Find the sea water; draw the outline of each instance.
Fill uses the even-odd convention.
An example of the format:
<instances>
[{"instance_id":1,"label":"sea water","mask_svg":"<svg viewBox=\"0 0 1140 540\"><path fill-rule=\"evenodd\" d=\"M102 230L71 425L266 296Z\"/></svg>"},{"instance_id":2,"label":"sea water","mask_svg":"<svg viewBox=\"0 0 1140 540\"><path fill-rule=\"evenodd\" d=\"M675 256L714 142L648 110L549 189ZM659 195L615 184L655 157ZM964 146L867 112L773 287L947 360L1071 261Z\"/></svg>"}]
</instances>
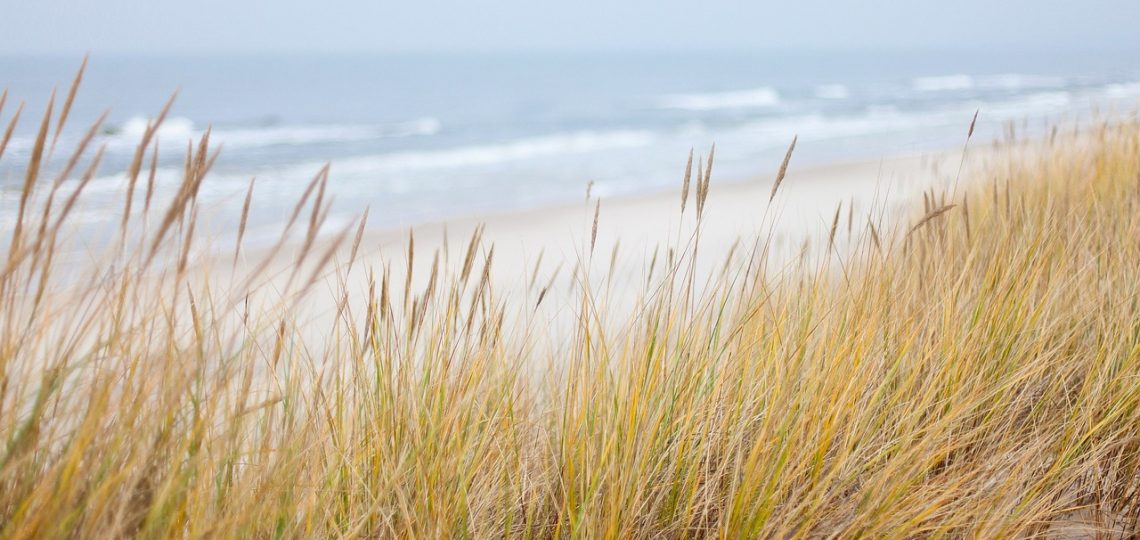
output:
<instances>
[{"instance_id":1,"label":"sea water","mask_svg":"<svg viewBox=\"0 0 1140 540\"><path fill-rule=\"evenodd\" d=\"M995 137L1011 123L1027 134L1039 133L1045 123L1131 113L1140 100L1140 56L1085 53L648 53L378 54L118 56L94 53L49 169L57 168L91 122L108 107L111 114L94 143L107 149L97 176L88 186L75 222L97 224L118 220L127 183L123 173L147 124L176 90L179 94L159 133L158 196L168 195L179 182L188 145L210 128L210 145L221 148L220 158L202 188L199 204L224 231L234 229L250 179L257 178L249 226L252 238L273 237L314 175L331 162L327 193L334 201L328 227L346 223L369 207L371 227L397 227L464 216L556 205L582 199L590 182L594 194L606 197L642 194L678 187L690 148L704 154L716 142L715 182L749 181L776 168L793 136L799 136L794 166L849 160L862 160L962 146L974 112L978 112L977 142ZM39 120L51 89L58 86L57 110L81 58L0 56L0 87L10 91L0 122L8 123L18 101L27 101L23 118L0 163L0 229L11 225Z\"/></svg>"}]
</instances>

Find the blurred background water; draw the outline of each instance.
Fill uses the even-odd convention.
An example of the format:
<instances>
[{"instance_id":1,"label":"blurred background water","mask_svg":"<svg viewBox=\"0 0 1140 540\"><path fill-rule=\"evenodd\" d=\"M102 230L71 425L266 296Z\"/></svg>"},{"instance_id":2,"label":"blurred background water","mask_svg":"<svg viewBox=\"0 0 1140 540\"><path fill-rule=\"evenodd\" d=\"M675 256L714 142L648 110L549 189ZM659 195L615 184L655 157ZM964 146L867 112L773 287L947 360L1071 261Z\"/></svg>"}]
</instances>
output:
<instances>
[{"instance_id":1,"label":"blurred background water","mask_svg":"<svg viewBox=\"0 0 1140 540\"><path fill-rule=\"evenodd\" d=\"M689 149L717 142L716 181L741 181L775 168L794 134L799 136L795 165L865 159L961 146L974 111L979 111L977 139L993 138L1011 121L1025 134L1039 133L1048 121L1131 113L1140 97L1140 60L1127 54L844 53L686 54L451 54L173 55L93 56L53 166L101 112L110 106L109 121L97 141L108 149L98 177L92 182L78 222L103 223L121 203L125 182L123 172L147 123L177 88L179 96L160 134L159 189L170 190L180 178L187 142L212 125L211 141L223 149L201 198L223 228L237 219L250 177L258 178L251 224L254 237L276 230L308 182L327 161L332 163L329 193L336 200L330 226L345 222L370 206L372 227L392 227L479 213L538 207L581 199L590 180L596 195L609 196L645 193L678 186ZM72 57L0 56L0 87L9 89L9 103L0 118L6 124L19 100L28 101L24 116L0 164L0 226L10 223L41 112L53 85L65 91L81 59Z\"/></svg>"}]
</instances>

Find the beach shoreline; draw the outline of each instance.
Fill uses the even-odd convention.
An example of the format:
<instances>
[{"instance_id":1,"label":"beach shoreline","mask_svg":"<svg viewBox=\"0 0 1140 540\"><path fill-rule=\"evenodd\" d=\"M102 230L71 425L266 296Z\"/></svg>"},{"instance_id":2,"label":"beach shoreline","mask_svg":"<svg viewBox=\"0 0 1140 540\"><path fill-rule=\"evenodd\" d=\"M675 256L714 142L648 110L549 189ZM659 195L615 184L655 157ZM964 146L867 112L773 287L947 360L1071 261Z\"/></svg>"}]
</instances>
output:
<instances>
[{"instance_id":1,"label":"beach shoreline","mask_svg":"<svg viewBox=\"0 0 1140 540\"><path fill-rule=\"evenodd\" d=\"M331 327L347 305L350 313L363 313L368 308L356 302L387 273L394 283L391 301L400 304L406 289L413 298L429 285L434 274L443 279L460 274L473 236L478 235L474 264L480 273L488 261L492 266L486 277L497 299L520 310L519 317L533 317L550 326L549 337L556 339L568 329L555 329L555 324L573 325L584 274L590 276L591 287L605 287L609 313L617 324L643 301L650 261L665 258L670 249L681 251L696 231L695 193L690 193L685 211L681 212L681 180L684 171L679 171L676 189L635 196L583 198L577 203L519 211L484 214L397 228L364 229L355 253L352 227L318 239L309 249L311 253L333 252L332 263L299 305L311 345L318 348L325 340L319 329ZM700 221L700 246L692 267L698 281L711 280L731 256L742 258L742 252L763 243L769 268L777 273L808 251L819 255L838 213L834 245L838 251L857 244L872 222L885 236L921 208L921 193L930 188L940 189L950 185L963 159L961 149L797 168L794 156L776 195L769 204L776 170L758 173L743 181L718 181L715 169ZM268 256L273 260L259 273L267 278L254 286L261 291L285 291L294 277L293 265L304 246L288 242L273 256L266 247L249 250L233 271L252 275ZM230 256L222 254L216 259L207 257L205 266L216 283L233 283ZM965 163L981 162L984 151L967 152ZM410 280L408 276L408 254L412 255Z\"/></svg>"},{"instance_id":2,"label":"beach shoreline","mask_svg":"<svg viewBox=\"0 0 1140 540\"><path fill-rule=\"evenodd\" d=\"M804 240L827 231L838 205L843 218L842 234L846 235L848 213L860 218L859 228L852 223L852 231L865 226L868 218L891 220L920 205L920 194L926 189L952 181L962 156L962 149L902 155L797 167L794 156L777 196L769 204L776 167L740 179L718 180L715 167L700 231L707 257L718 259L736 240L771 233L778 244L796 251ZM587 197L585 184L581 201L521 210L478 214L399 227L365 228L358 259L365 263L389 263L397 270L406 258L408 239L413 236L417 253L429 253L446 246L451 253L466 247L466 240L480 227L485 246L495 245L496 267L530 269L540 252L546 261L573 260L589 251L596 210L598 215L593 249L609 252L615 242L621 242L621 249L666 247L695 224L695 211L691 197L684 216L681 212L681 170L675 188L612 198Z\"/></svg>"}]
</instances>

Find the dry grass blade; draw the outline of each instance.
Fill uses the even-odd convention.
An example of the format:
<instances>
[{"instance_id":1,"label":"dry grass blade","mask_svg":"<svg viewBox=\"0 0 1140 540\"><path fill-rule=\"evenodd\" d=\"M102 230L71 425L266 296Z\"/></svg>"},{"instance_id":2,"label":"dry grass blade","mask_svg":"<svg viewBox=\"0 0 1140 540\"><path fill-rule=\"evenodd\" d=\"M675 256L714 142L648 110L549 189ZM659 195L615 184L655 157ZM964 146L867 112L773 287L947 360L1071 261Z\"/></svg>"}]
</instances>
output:
<instances>
[{"instance_id":1,"label":"dry grass blade","mask_svg":"<svg viewBox=\"0 0 1140 540\"><path fill-rule=\"evenodd\" d=\"M405 283L403 294L404 306L406 311L411 300L411 289L413 277L415 258L415 244L414 231L409 229L408 244L408 248L406 258Z\"/></svg>"},{"instance_id":2,"label":"dry grass blade","mask_svg":"<svg viewBox=\"0 0 1140 540\"><path fill-rule=\"evenodd\" d=\"M853 223L853 218L855 202L853 197L849 200L848 205L847 224L846 226L848 236L852 233Z\"/></svg>"},{"instance_id":3,"label":"dry grass blade","mask_svg":"<svg viewBox=\"0 0 1140 540\"><path fill-rule=\"evenodd\" d=\"M319 229L318 223L321 212L324 207L324 200L328 182L330 175L327 171L322 177L320 182L318 183L316 196L312 205L308 229L312 235Z\"/></svg>"},{"instance_id":4,"label":"dry grass blade","mask_svg":"<svg viewBox=\"0 0 1140 540\"><path fill-rule=\"evenodd\" d=\"M249 214L256 177L251 178L243 204L234 251L233 264L235 268L239 257L248 220Z\"/></svg>"},{"instance_id":5,"label":"dry grass blade","mask_svg":"<svg viewBox=\"0 0 1140 540\"><path fill-rule=\"evenodd\" d=\"M21 248L24 222L27 206L42 167L42 161L48 129L53 112L55 97L54 88L46 108L33 148L30 160L26 170L24 183L20 194L17 218L11 238L9 250L10 256L8 261L12 261Z\"/></svg>"},{"instance_id":6,"label":"dry grass blade","mask_svg":"<svg viewBox=\"0 0 1140 540\"><path fill-rule=\"evenodd\" d=\"M53 231L58 231L64 224L66 219L86 187L93 178L97 172L106 149L105 144L98 149L81 177L78 185L72 192L62 207L53 226Z\"/></svg>"},{"instance_id":7,"label":"dry grass blade","mask_svg":"<svg viewBox=\"0 0 1140 540\"><path fill-rule=\"evenodd\" d=\"M867 222L871 236L872 241L875 248L877 252L882 252L882 245L879 236L878 232L873 222L868 218Z\"/></svg>"},{"instance_id":8,"label":"dry grass blade","mask_svg":"<svg viewBox=\"0 0 1140 540\"><path fill-rule=\"evenodd\" d=\"M908 236L929 223L933 220L941 216L956 206L955 204L949 204L930 211L921 218L908 232Z\"/></svg>"},{"instance_id":9,"label":"dry grass blade","mask_svg":"<svg viewBox=\"0 0 1140 540\"><path fill-rule=\"evenodd\" d=\"M704 159L702 155L698 159L695 193L697 216L699 221L703 213L703 199L702 197L704 181Z\"/></svg>"},{"instance_id":10,"label":"dry grass blade","mask_svg":"<svg viewBox=\"0 0 1140 540\"><path fill-rule=\"evenodd\" d=\"M791 142L779 169L770 194L769 203L773 201L776 194L786 175L786 173L798 139L798 135L796 135Z\"/></svg>"},{"instance_id":11,"label":"dry grass blade","mask_svg":"<svg viewBox=\"0 0 1140 540\"><path fill-rule=\"evenodd\" d=\"M838 226L842 207L842 202L836 208L834 216L830 227L829 234L828 247L834 247L834 242L837 231Z\"/></svg>"},{"instance_id":12,"label":"dry grass blade","mask_svg":"<svg viewBox=\"0 0 1140 540\"><path fill-rule=\"evenodd\" d=\"M547 287L543 287L539 292L534 308L536 311L542 303L546 296L548 289Z\"/></svg>"},{"instance_id":13,"label":"dry grass blade","mask_svg":"<svg viewBox=\"0 0 1140 540\"><path fill-rule=\"evenodd\" d=\"M326 163L318 172L309 183L296 204L285 227L286 231L290 230L296 222L307 203L309 198L317 187L324 184L327 180L330 169L330 164Z\"/></svg>"},{"instance_id":14,"label":"dry grass blade","mask_svg":"<svg viewBox=\"0 0 1140 540\"><path fill-rule=\"evenodd\" d=\"M181 239L181 247L176 271L178 276L184 275L189 265L191 248L195 237L194 233L198 222L198 205L196 201L192 201L189 206L188 224L186 230Z\"/></svg>"},{"instance_id":15,"label":"dry grass blade","mask_svg":"<svg viewBox=\"0 0 1140 540\"><path fill-rule=\"evenodd\" d=\"M131 179L132 183L139 173L141 169L142 163L147 150L154 138L158 129L164 122L177 97L178 93L174 92L167 101L154 121L149 123L137 147L126 175Z\"/></svg>"},{"instance_id":16,"label":"dry grass blade","mask_svg":"<svg viewBox=\"0 0 1140 540\"><path fill-rule=\"evenodd\" d=\"M963 194L962 202L963 214L963 218L966 237L968 243L972 238L970 224L970 216L968 202L968 196Z\"/></svg>"},{"instance_id":17,"label":"dry grass blade","mask_svg":"<svg viewBox=\"0 0 1140 540\"><path fill-rule=\"evenodd\" d=\"M598 225L600 213L600 199L596 203L591 232L590 251L593 252L596 242L597 237Z\"/></svg>"},{"instance_id":18,"label":"dry grass blade","mask_svg":"<svg viewBox=\"0 0 1140 540\"><path fill-rule=\"evenodd\" d=\"M53 205L57 193L77 165L89 145L99 131L110 111L105 111L90 127L72 153L64 167L57 175L43 208L40 213L41 217L41 222L34 251L39 252L48 230L48 223L52 215Z\"/></svg>"},{"instance_id":19,"label":"dry grass blade","mask_svg":"<svg viewBox=\"0 0 1140 540\"><path fill-rule=\"evenodd\" d=\"M337 250L343 246L348 234L352 229L353 224L350 223L335 235L324 251L316 261L308 277L301 288L296 297L298 301L318 282L323 272L325 271Z\"/></svg>"},{"instance_id":20,"label":"dry grass blade","mask_svg":"<svg viewBox=\"0 0 1140 540\"><path fill-rule=\"evenodd\" d=\"M329 176L326 171L318 185L317 194L311 206L310 217L303 242L297 254L294 264L294 276L308 256L313 247L331 209L332 202L324 202L326 187Z\"/></svg>"},{"instance_id":21,"label":"dry grass blade","mask_svg":"<svg viewBox=\"0 0 1140 540\"><path fill-rule=\"evenodd\" d=\"M545 255L545 248L540 248L540 250L527 283L527 289L528 291L532 290L537 280L538 275L542 265L543 259Z\"/></svg>"},{"instance_id":22,"label":"dry grass blade","mask_svg":"<svg viewBox=\"0 0 1140 540\"><path fill-rule=\"evenodd\" d=\"M478 246L480 245L483 232L483 225L478 225L469 240L460 275L460 283L466 283L470 275L473 265Z\"/></svg>"},{"instance_id":23,"label":"dry grass blade","mask_svg":"<svg viewBox=\"0 0 1140 540\"><path fill-rule=\"evenodd\" d=\"M359 219L359 223L357 231L354 237L351 250L348 264L348 268L351 269L356 259L360 245L363 239L364 232L367 224L370 208L366 208L363 214ZM446 240L445 242L445 254L446 252ZM445 239L446 237L446 229L445 231Z\"/></svg>"},{"instance_id":24,"label":"dry grass blade","mask_svg":"<svg viewBox=\"0 0 1140 540\"><path fill-rule=\"evenodd\" d=\"M976 109L969 126L966 140L963 145L962 154L957 173L955 176L951 193L951 197L957 193L958 184L963 170L966 159L970 141L974 133L980 109Z\"/></svg>"},{"instance_id":25,"label":"dry grass blade","mask_svg":"<svg viewBox=\"0 0 1140 540\"><path fill-rule=\"evenodd\" d=\"M3 136L0 140L0 158L2 158L14 132L15 128L18 124L19 120L24 108L24 103L21 102L13 116L10 120L7 127L4 132Z\"/></svg>"},{"instance_id":26,"label":"dry grass blade","mask_svg":"<svg viewBox=\"0 0 1140 540\"><path fill-rule=\"evenodd\" d=\"M89 59L89 55L85 55L71 85L67 96L60 113L56 126L50 149L48 152L49 159L54 154L54 150L64 126L68 118L70 111L78 92Z\"/></svg>"},{"instance_id":27,"label":"dry grass blade","mask_svg":"<svg viewBox=\"0 0 1140 540\"><path fill-rule=\"evenodd\" d=\"M208 129L200 140L197 151L193 151L192 145L188 146L188 154L186 160L183 179L156 232L151 239L151 245L147 259L147 264L155 258L172 227L183 219L187 210L192 206L205 175L215 158L207 158L210 130ZM137 178L138 170L134 163L141 163L141 154L136 151L136 162L132 162L133 173L129 178L130 185L134 184L133 178ZM152 132L158 128L153 127L146 132ZM146 149L140 146L139 152Z\"/></svg>"},{"instance_id":28,"label":"dry grass blade","mask_svg":"<svg viewBox=\"0 0 1140 540\"><path fill-rule=\"evenodd\" d=\"M693 161L693 149L690 150L686 164L682 186L681 199L681 213L683 214L685 210L690 188L690 183Z\"/></svg>"},{"instance_id":29,"label":"dry grass blade","mask_svg":"<svg viewBox=\"0 0 1140 540\"><path fill-rule=\"evenodd\" d=\"M703 215L706 202L709 191L712 167L715 155L715 144L713 144L710 151L709 159L706 165L699 162L698 167L697 189L696 198L698 219ZM700 171L703 167L703 173Z\"/></svg>"},{"instance_id":30,"label":"dry grass blade","mask_svg":"<svg viewBox=\"0 0 1140 540\"><path fill-rule=\"evenodd\" d=\"M387 319L389 313L391 313L390 286L390 268L385 264L381 288L381 292L378 305L379 307L379 316L382 321Z\"/></svg>"},{"instance_id":31,"label":"dry grass blade","mask_svg":"<svg viewBox=\"0 0 1140 540\"><path fill-rule=\"evenodd\" d=\"M152 199L154 194L159 150L159 141L156 140L153 146L144 201L144 208L143 212L145 216L149 217Z\"/></svg>"},{"instance_id":32,"label":"dry grass blade","mask_svg":"<svg viewBox=\"0 0 1140 540\"><path fill-rule=\"evenodd\" d=\"M480 279L472 295L466 319L465 329L465 333L470 334L475 320L475 315L477 307L481 305L485 305L486 299L485 294L489 285L490 279L490 275L495 251L495 247L492 243L485 258L483 269Z\"/></svg>"},{"instance_id":33,"label":"dry grass blade","mask_svg":"<svg viewBox=\"0 0 1140 540\"><path fill-rule=\"evenodd\" d=\"M709 185L711 180L711 174L715 157L716 146L714 142L711 146L708 160L706 167L704 178L704 195L707 197Z\"/></svg>"}]
</instances>

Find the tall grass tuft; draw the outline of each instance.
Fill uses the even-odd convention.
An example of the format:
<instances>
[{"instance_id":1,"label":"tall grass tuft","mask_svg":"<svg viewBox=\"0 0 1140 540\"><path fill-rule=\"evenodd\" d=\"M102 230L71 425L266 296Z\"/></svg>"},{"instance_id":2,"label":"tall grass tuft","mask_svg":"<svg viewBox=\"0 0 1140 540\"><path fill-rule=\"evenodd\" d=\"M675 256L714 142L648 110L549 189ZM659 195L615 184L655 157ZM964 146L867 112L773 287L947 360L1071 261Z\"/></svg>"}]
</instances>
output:
<instances>
[{"instance_id":1,"label":"tall grass tuft","mask_svg":"<svg viewBox=\"0 0 1140 540\"><path fill-rule=\"evenodd\" d=\"M933 192L926 211L891 232L868 218L862 231L848 209L848 256L773 271L764 241L744 238L715 276L696 275L700 219L658 263L655 254L634 309L622 310L599 293L584 253L573 275L576 297L558 305L573 314L567 335L555 336L558 347L541 348L542 327L531 316L554 291L556 275L526 279L526 269L493 268L493 249L477 229L460 262L435 254L426 286L411 277L416 254L409 236L405 276L358 257L363 218L331 236L316 240L329 212L327 167L304 192L280 240L268 249L242 250L252 180L233 255L217 254L225 264L198 263L214 246L194 242L200 189L217 154L205 136L188 147L182 183L168 197L152 193L159 121L145 132L127 176L133 192L140 171L150 170L143 211L126 200L119 232L101 257L80 259L67 250L69 216L101 161L85 138L56 182L45 184L47 144L64 128L71 93L57 119L48 106L24 174L18 216L0 263L0 537L1028 537L1081 534L1124 537L1140 529L1140 123L1125 121L1062 136L1035 150L998 150L994 165L969 183L960 204ZM714 150L698 162L695 200L699 216L718 210L706 204ZM535 296L497 295L491 277L516 270ZM327 326L312 327L304 300L325 297L335 314ZM789 147L768 202L775 205L796 141ZM680 209L685 210L693 157L688 159ZM595 206L589 251L593 253L600 206ZM837 237L838 208L830 228L829 248Z\"/></svg>"}]
</instances>

